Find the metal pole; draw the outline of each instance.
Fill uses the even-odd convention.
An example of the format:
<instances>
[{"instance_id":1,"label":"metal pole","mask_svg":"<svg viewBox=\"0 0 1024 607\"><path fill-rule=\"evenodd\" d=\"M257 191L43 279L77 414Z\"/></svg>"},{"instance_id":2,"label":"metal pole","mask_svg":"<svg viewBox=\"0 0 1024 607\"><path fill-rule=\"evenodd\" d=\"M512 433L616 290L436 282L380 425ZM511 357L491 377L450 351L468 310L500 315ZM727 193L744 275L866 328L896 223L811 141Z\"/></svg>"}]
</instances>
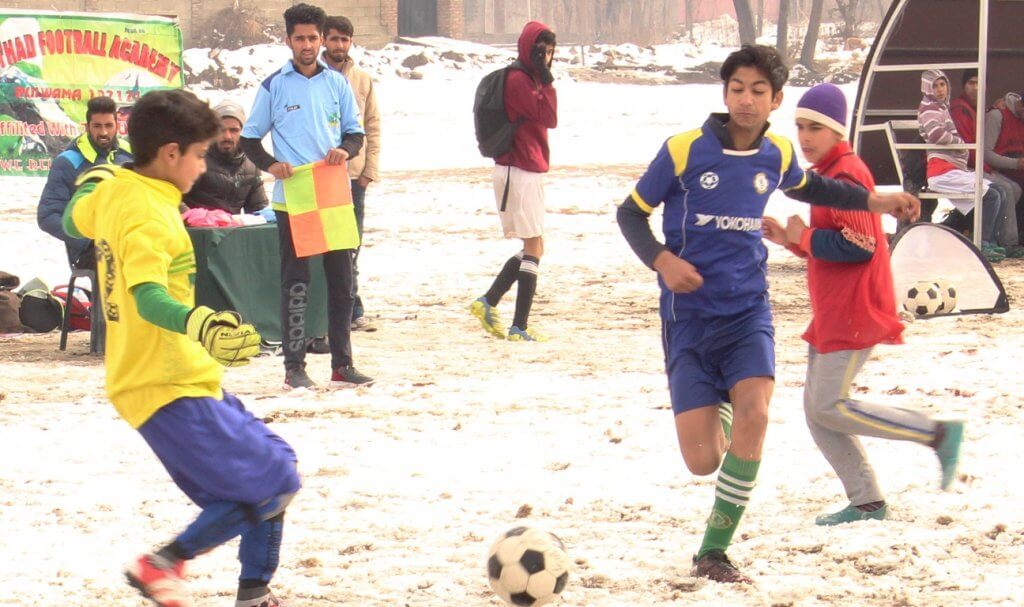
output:
<instances>
[{"instance_id":1,"label":"metal pole","mask_svg":"<svg viewBox=\"0 0 1024 607\"><path fill-rule=\"evenodd\" d=\"M527 0L527 11L528 21L532 21L533 20L532 13L532 0Z\"/></svg>"},{"instance_id":2,"label":"metal pole","mask_svg":"<svg viewBox=\"0 0 1024 607\"><path fill-rule=\"evenodd\" d=\"M982 200L984 192L983 176L984 172L985 130L985 119L987 99L986 95L989 11L989 0L979 0L978 81L978 94L976 124L976 153L975 164L976 178L973 235L974 245L980 249L981 245L983 219Z\"/></svg>"}]
</instances>

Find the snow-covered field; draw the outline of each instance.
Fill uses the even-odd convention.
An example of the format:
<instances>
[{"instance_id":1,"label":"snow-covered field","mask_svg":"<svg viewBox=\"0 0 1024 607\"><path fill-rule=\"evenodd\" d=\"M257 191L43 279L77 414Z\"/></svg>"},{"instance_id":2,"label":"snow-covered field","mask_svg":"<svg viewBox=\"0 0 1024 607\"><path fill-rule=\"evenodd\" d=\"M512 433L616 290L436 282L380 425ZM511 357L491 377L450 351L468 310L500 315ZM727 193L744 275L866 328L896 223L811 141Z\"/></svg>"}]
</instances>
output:
<instances>
[{"instance_id":1,"label":"snow-covered field","mask_svg":"<svg viewBox=\"0 0 1024 607\"><path fill-rule=\"evenodd\" d=\"M807 434L800 405L806 347L799 337L809 315L801 261L772 246L771 279L777 321L778 379L759 483L730 554L757 583L743 588L694 583L687 573L713 499L713 479L691 477L678 454L662 367L654 278L633 256L617 231L613 212L664 138L719 109L721 89L714 85L652 86L576 82L563 72L559 77L560 127L553 132L547 243L532 322L554 338L545 344L515 344L488 338L467 310L516 246L499 238L487 163L476 154L470 116L472 92L481 69L412 80L384 73L376 86L383 111L383 180L370 188L361 280L363 297L382 330L353 336L358 366L380 382L371 388L334 392L282 393L282 360L267 357L226 374L224 383L295 446L306 486L289 510L281 566L273 587L294 605L499 605L487 587L484 559L493 537L516 524L536 525L554 531L565 541L575 566L563 603L576 607L708 604L731 606L891 605L1024 605L1024 523L1020 441L1024 428L1019 354L1024 348L1024 261L1007 261L997 267L1014 308L1008 314L919 321L908 325L906 346L880 348L856 383L861 397L968 420L960 479L951 492L940 493L935 455L918 445L865 440L892 507L893 520L825 529L813 526L814 515L844 505L840 486ZM63 354L55 334L0 337L0 521L0 584L7 605L144 605L122 579L121 568L132 556L170 540L196 513L145 446L104 399L102 361L87 355L86 335L76 334ZM0 269L54 283L66 280L62 249L34 225L41 180L7 178L0 204ZM189 576L197 607L231 605L237 569L233 544L193 561ZM792 135L791 110L802 90L787 89L786 103L775 115L776 131ZM767 212L779 218L806 208L774 198ZM326 381L329 371L325 357L309 356L313 379ZM250 87L229 93L247 104L254 93ZM510 318L512 293L501 307ZM213 100L230 94L206 89Z\"/></svg>"}]
</instances>

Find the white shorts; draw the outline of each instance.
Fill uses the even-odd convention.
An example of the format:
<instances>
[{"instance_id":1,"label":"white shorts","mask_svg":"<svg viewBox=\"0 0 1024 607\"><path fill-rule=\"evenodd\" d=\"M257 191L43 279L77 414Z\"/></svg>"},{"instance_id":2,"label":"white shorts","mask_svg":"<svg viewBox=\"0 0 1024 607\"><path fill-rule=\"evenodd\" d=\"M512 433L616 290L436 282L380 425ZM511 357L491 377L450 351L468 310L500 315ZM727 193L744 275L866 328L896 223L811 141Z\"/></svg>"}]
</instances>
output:
<instances>
[{"instance_id":1,"label":"white shorts","mask_svg":"<svg viewBox=\"0 0 1024 607\"><path fill-rule=\"evenodd\" d=\"M935 193L969 194L975 192L976 176L975 172L954 169L940 175L928 178L928 187ZM948 201L962 213L967 213L974 207L974 199L955 198ZM991 181L982 178L983 195L988 191Z\"/></svg>"},{"instance_id":2,"label":"white shorts","mask_svg":"<svg viewBox=\"0 0 1024 607\"><path fill-rule=\"evenodd\" d=\"M544 212L544 199L543 174L501 165L495 165L492 175L496 205L505 238L525 239L543 236ZM509 182L508 194L504 210L502 208L507 178Z\"/></svg>"}]
</instances>

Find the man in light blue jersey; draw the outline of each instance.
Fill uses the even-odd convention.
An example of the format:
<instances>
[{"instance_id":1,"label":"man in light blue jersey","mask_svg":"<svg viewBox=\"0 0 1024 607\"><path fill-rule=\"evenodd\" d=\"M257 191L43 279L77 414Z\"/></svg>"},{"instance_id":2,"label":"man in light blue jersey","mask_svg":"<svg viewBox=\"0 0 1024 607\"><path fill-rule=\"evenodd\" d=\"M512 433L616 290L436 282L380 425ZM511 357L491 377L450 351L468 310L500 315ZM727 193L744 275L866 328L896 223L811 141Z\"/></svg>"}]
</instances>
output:
<instances>
[{"instance_id":1,"label":"man in light blue jersey","mask_svg":"<svg viewBox=\"0 0 1024 607\"><path fill-rule=\"evenodd\" d=\"M263 81L259 89L249 118L243 129L241 143L246 154L260 169L272 173L276 179L271 204L276 213L281 252L281 310L286 388L312 388L316 385L305 371L306 336L305 319L309 281L309 259L296 257L284 195L283 180L291 176L295 166L323 160L332 165L345 163L359 153L365 136L353 91L343 75L329 68L318 60L326 15L322 8L300 3L285 10L286 43L293 53L293 59ZM351 350L352 284L353 278L352 249L326 252L322 257L327 285L328 311L328 341L331 353L331 387L373 383L372 379L355 369ZM269 132L272 138L274 156L264 149L261 140Z\"/></svg>"},{"instance_id":2,"label":"man in light blue jersey","mask_svg":"<svg viewBox=\"0 0 1024 607\"><path fill-rule=\"evenodd\" d=\"M618 208L617 219L627 241L643 262L659 274L663 344L669 388L679 446L688 469L697 476L718 473L714 504L701 547L695 556L693 574L720 582L751 582L725 555L757 479L775 374L774 333L767 291L767 249L763 246L761 220L770 194L777 189L802 202L917 217L920 201L907 194L880 195L800 169L790 141L768 132L767 118L780 104L788 71L774 47L748 45L730 55L721 68L727 114L713 114L702 127L668 138L627 200ZM664 203L664 244L655 240L648 219L654 208Z\"/></svg>"}]
</instances>

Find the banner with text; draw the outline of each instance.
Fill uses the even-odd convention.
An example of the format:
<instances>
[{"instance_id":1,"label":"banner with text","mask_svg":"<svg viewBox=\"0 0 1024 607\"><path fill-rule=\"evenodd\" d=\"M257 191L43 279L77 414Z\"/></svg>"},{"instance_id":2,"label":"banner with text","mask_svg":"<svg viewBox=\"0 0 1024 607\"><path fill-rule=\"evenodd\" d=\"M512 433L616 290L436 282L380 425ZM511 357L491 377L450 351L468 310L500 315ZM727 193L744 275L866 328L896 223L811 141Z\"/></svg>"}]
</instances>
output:
<instances>
[{"instance_id":1,"label":"banner with text","mask_svg":"<svg viewBox=\"0 0 1024 607\"><path fill-rule=\"evenodd\" d=\"M47 175L51 161L76 137L84 131L86 103L95 96L109 96L118 104L119 136L125 136L130 107L139 96L151 90L182 87L182 38L176 19L132 14L81 13L0 9L0 175Z\"/></svg>"}]
</instances>

